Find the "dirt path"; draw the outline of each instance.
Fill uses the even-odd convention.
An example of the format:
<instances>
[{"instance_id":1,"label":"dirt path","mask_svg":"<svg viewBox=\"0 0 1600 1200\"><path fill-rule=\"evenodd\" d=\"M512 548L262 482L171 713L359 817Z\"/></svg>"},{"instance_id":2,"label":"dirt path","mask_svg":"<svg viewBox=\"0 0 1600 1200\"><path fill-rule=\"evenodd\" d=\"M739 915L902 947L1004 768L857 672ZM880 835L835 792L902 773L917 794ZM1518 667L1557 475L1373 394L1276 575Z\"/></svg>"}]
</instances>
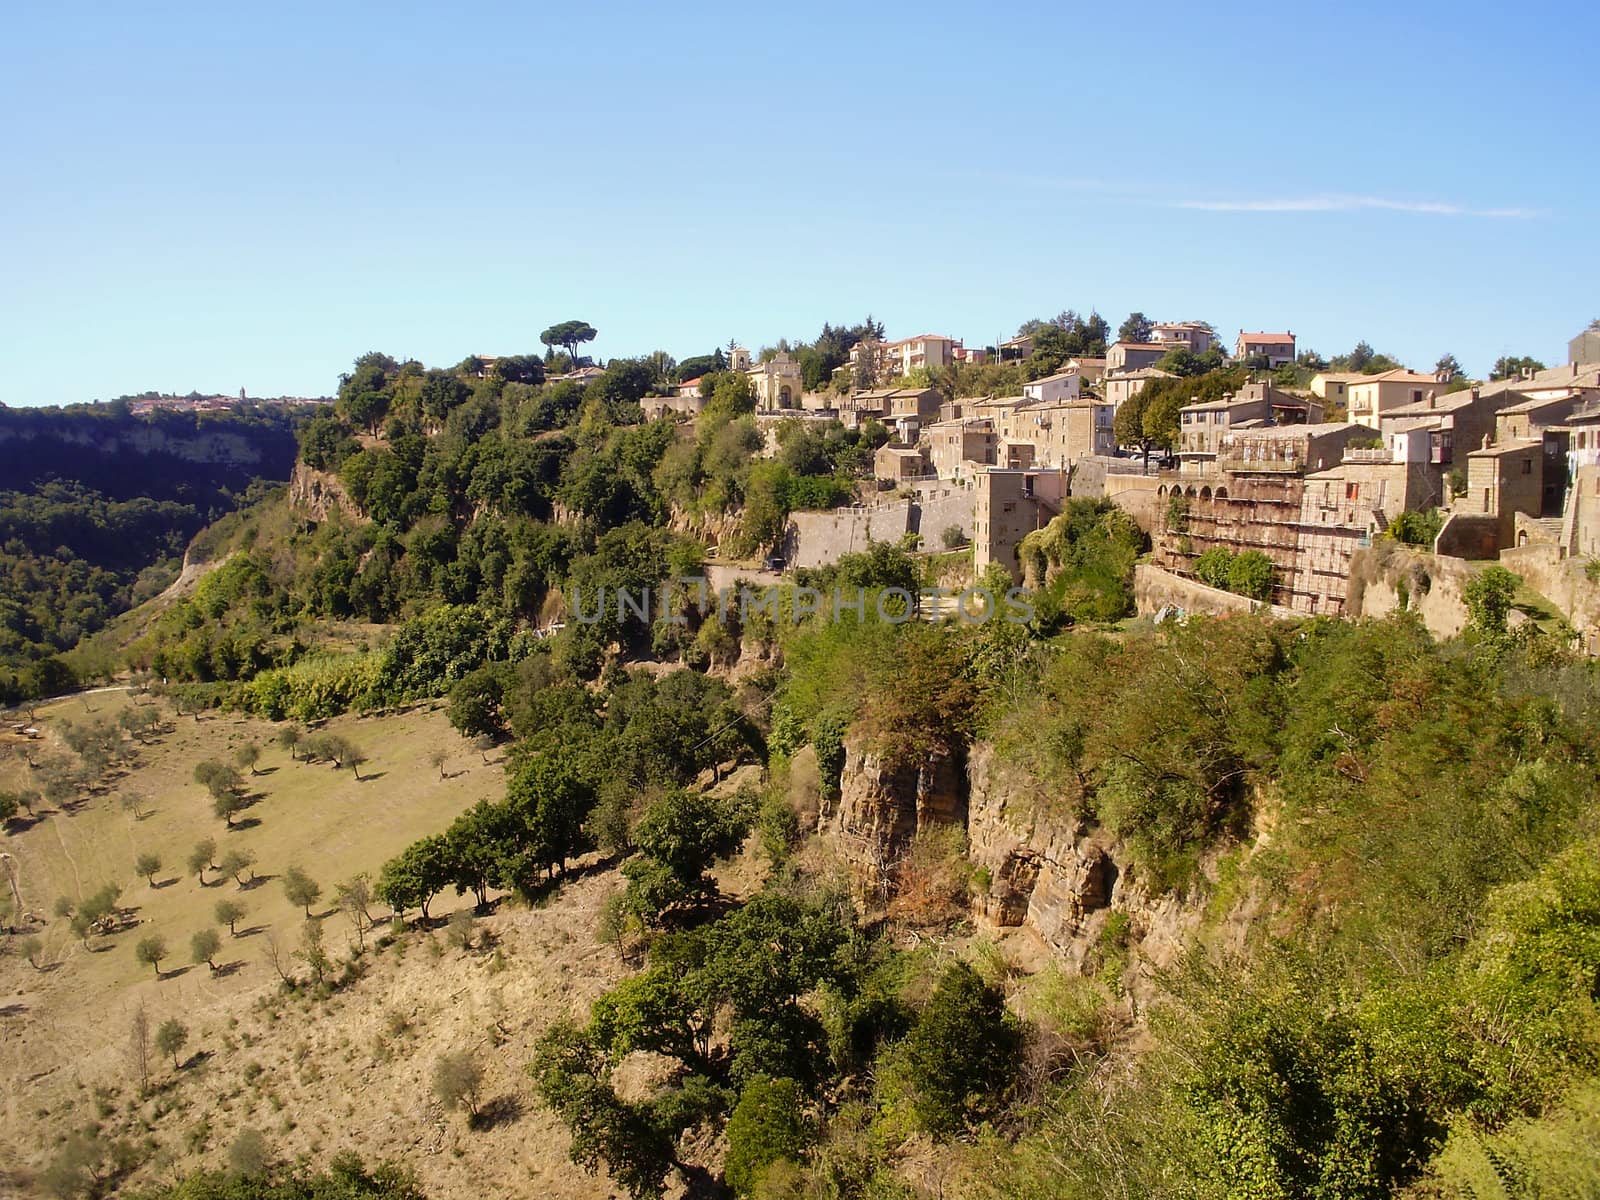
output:
<instances>
[{"instance_id":1,"label":"dirt path","mask_svg":"<svg viewBox=\"0 0 1600 1200\"><path fill-rule=\"evenodd\" d=\"M80 871L76 860L69 849L61 832L61 824L66 815L58 809L49 822L64 857L71 868L74 877L75 893L81 902L83 895L83 888Z\"/></svg>"}]
</instances>

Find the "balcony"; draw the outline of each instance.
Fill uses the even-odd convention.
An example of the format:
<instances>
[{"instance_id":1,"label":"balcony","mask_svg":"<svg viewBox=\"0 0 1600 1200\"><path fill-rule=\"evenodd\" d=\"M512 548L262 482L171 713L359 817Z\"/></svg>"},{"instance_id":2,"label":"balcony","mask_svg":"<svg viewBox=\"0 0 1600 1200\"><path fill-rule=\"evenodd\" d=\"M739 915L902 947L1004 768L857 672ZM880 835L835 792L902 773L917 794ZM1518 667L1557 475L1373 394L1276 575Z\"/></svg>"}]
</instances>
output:
<instances>
[{"instance_id":1,"label":"balcony","mask_svg":"<svg viewBox=\"0 0 1600 1200\"><path fill-rule=\"evenodd\" d=\"M1386 448L1366 448L1358 449L1346 448L1343 453L1343 461L1347 463L1370 464L1384 464L1392 461L1392 452Z\"/></svg>"},{"instance_id":2,"label":"balcony","mask_svg":"<svg viewBox=\"0 0 1600 1200\"><path fill-rule=\"evenodd\" d=\"M1234 473L1298 473L1304 469L1304 460L1298 456L1265 458L1259 457L1223 456L1219 455L1215 463L1219 469Z\"/></svg>"}]
</instances>

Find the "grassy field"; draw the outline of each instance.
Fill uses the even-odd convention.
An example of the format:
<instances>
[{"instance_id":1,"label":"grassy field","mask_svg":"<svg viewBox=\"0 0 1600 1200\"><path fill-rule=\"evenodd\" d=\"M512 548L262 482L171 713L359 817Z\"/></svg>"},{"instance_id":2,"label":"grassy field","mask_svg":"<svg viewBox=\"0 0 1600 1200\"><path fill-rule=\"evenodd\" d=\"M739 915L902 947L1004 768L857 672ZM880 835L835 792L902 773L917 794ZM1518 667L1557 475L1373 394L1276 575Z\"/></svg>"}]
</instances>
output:
<instances>
[{"instance_id":1,"label":"grassy field","mask_svg":"<svg viewBox=\"0 0 1600 1200\"><path fill-rule=\"evenodd\" d=\"M289 1031L273 1036L283 999L264 951L270 934L289 949L299 945L306 918L283 894L281 875L298 865L324 888L314 908L336 957L356 942L354 928L333 906L334 884L379 866L417 836L437 831L478 799L503 795L503 770L453 734L440 712L426 708L395 715L334 721L328 728L353 740L369 755L359 782L349 770L294 761L272 742L275 726L239 716L168 717L167 730L121 776L71 811L50 810L3 841L16 863L25 907L43 919L44 969L34 970L17 954L17 937L0 958L0 1070L5 1080L0 1161L40 1165L58 1137L113 1108L135 1131L150 1126L166 1160L192 1165L226 1145L222 1123L253 1122L288 1151L307 1154L392 1141L373 1132L355 1139L337 1127L392 1118L396 1111L370 1112L369 1089L396 1091L390 1102L426 1110L431 1048L465 1036L455 1025L466 1019L478 1040L520 989L539 993L544 1020L566 995L566 967L507 973L496 989L472 985L487 958L457 951L427 969L401 970L393 948L367 957L371 973L328 1002L307 1008ZM161 1096L142 1103L135 1098L127 1042L133 1013L142 1004L154 1022L176 1015L191 1027L188 1053L202 1053ZM229 831L191 772L204 758L228 758L248 740L268 746L255 776L245 775L256 799ZM521 910L492 919L502 945L550 948L580 941L582 959L604 956L592 937L592 914L581 904L561 919L574 927L553 934L543 913ZM51 910L58 896L77 901L112 881L138 924L85 946ZM204 887L183 864L201 838L215 838L219 857L235 846L254 852L259 882L246 888L208 871ZM39 714L46 754L55 749L65 723L115 714L132 700L121 692L65 700ZM234 938L223 928L218 972L190 963L189 940L197 930L215 926L214 907L224 897L242 902L249 912ZM258 1066L271 1083L216 1109L221 1073L243 1068L251 1022ZM374 1067L378 1030L402 1022L411 1030L404 1069ZM171 952L159 979L135 958L134 945L152 932L163 935ZM153 885L134 875L134 858L152 852L163 860ZM130 790L149 798L142 820L124 811L119 798ZM20 782L26 768L8 758L0 773L0 789ZM417 1032L427 1012L450 1010L450 1020L422 1036ZM193 1111L183 1139L173 1139L173 1108ZM447 893L433 908L436 918L471 902ZM449 752L444 779L429 759L438 748ZM415 947L430 935L412 934L400 945ZM112 1104L96 1089L113 1089L123 1102ZM439 1179L440 1195L456 1194L448 1179Z\"/></svg>"}]
</instances>

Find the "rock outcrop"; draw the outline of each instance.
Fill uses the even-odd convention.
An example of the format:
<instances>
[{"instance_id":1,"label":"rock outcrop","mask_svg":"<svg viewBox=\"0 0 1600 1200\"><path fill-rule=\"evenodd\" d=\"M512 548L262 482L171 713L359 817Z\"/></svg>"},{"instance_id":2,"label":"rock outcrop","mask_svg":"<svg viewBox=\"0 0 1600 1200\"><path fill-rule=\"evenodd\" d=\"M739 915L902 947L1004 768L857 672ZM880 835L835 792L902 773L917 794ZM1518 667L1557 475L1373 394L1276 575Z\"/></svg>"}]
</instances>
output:
<instances>
[{"instance_id":1,"label":"rock outcrop","mask_svg":"<svg viewBox=\"0 0 1600 1200\"><path fill-rule=\"evenodd\" d=\"M978 742L962 763L950 752L897 764L855 735L848 737L839 798L821 809L817 826L849 864L858 899L881 906L894 894L896 868L919 833L944 824L965 828L969 857L983 886L972 902L975 920L991 929L1022 928L1034 933L1070 970L1095 970L1112 914L1122 914L1114 932L1139 948L1125 981L1137 999L1151 970L1172 963L1201 923L1202 907L1198 893L1179 891L1152 892L1117 840L1105 829L1074 816L1066 804L1006 770L990 744Z\"/></svg>"},{"instance_id":2,"label":"rock outcrop","mask_svg":"<svg viewBox=\"0 0 1600 1200\"><path fill-rule=\"evenodd\" d=\"M742 529L743 516L742 511L727 513L692 513L675 504L668 511L668 527L672 532L699 540L708 546L720 546L732 541L737 541Z\"/></svg>"},{"instance_id":3,"label":"rock outcrop","mask_svg":"<svg viewBox=\"0 0 1600 1200\"><path fill-rule=\"evenodd\" d=\"M107 429L98 424L75 425L63 422L46 430L0 427L0 444L17 443L23 446L38 442L71 446L106 457L133 455L172 458L186 463L244 467L254 467L263 463L264 456L260 447L241 433L222 431L195 432L177 437L159 426L136 424Z\"/></svg>"},{"instance_id":4,"label":"rock outcrop","mask_svg":"<svg viewBox=\"0 0 1600 1200\"><path fill-rule=\"evenodd\" d=\"M1071 815L1061 804L1010 777L997 765L993 746L983 743L973 749L969 765L969 857L988 880L988 888L975 899L976 917L994 927L1028 926L1053 948L1079 966L1124 875L1113 855L1110 837Z\"/></svg>"},{"instance_id":5,"label":"rock outcrop","mask_svg":"<svg viewBox=\"0 0 1600 1200\"><path fill-rule=\"evenodd\" d=\"M965 793L960 765L954 753L944 748L922 756L891 757L855 732L844 741L846 754L838 799L821 806L818 830L835 842L850 865L858 898L881 904L892 891L895 867L904 857L917 835L935 826L962 825L966 820Z\"/></svg>"},{"instance_id":6,"label":"rock outcrop","mask_svg":"<svg viewBox=\"0 0 1600 1200\"><path fill-rule=\"evenodd\" d=\"M1139 949L1128 984L1135 993L1149 968L1172 964L1199 925L1203 910L1196 893L1180 890L1153 893L1123 847L1107 830L1078 818L1059 799L1044 794L1002 767L991 744L981 743L973 749L968 762L968 820L969 858L988 878L988 887L975 901L975 916L992 927L1022 926L1032 931L1071 967L1081 970L1092 966L1091 958L1100 948L1112 914L1122 914L1122 935Z\"/></svg>"},{"instance_id":7,"label":"rock outcrop","mask_svg":"<svg viewBox=\"0 0 1600 1200\"><path fill-rule=\"evenodd\" d=\"M290 480L289 496L292 507L299 513L316 521L328 520L336 511L354 519L361 519L361 512L336 475L309 467L304 462L297 462Z\"/></svg>"}]
</instances>

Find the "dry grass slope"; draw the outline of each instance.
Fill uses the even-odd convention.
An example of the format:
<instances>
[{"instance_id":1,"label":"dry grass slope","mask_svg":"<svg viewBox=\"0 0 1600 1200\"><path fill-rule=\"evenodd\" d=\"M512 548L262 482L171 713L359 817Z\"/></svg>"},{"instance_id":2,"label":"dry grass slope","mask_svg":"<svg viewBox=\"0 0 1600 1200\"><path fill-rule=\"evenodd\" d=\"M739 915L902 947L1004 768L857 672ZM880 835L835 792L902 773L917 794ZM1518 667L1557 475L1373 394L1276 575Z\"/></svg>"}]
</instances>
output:
<instances>
[{"instance_id":1,"label":"dry grass slope","mask_svg":"<svg viewBox=\"0 0 1600 1200\"><path fill-rule=\"evenodd\" d=\"M352 925L333 906L334 885L362 871L375 875L384 860L482 798L503 794L503 773L455 736L438 711L421 710L330 724L367 750L362 782L325 764L292 763L267 723L230 715L175 719L121 778L71 812L53 811L4 841L17 863L26 907L46 919L44 970L32 969L12 947L0 959L0 1161L21 1165L23 1177L43 1166L63 1134L97 1121L109 1135L152 1140L159 1149L134 1180L148 1183L221 1162L239 1129L257 1127L280 1156L321 1162L342 1149L405 1160L417 1170L431 1196L603 1196L610 1190L567 1162L565 1134L532 1100L523 1067L540 1032L558 1015L577 1013L622 974L614 952L594 941L595 914L620 881L612 871L577 880L541 910L506 907L480 922L486 944L467 950L449 947L443 933L409 932L378 950L369 945L359 978L326 999L282 994L264 951L269 935L288 947L298 946L306 921L275 879L293 862L324 888L317 912L330 951L343 958L357 943ZM191 773L200 760L230 757L247 740L266 745L257 776L244 775L256 799L229 832ZM468 1130L464 1116L445 1113L430 1092L431 1073L440 1053L475 1049L486 1069L487 1128ZM176 1016L190 1027L182 1071L156 1062L153 1095L142 1100L128 1048L133 1013L142 1004L154 1023ZM85 947L50 910L57 895L79 900L107 882L117 883L137 925ZM262 882L244 889L211 871L203 888L183 864L197 840L253 851ZM225 897L249 910L234 938L223 929L218 973L188 963L191 934L215 924L213 909ZM109 693L67 700L40 715L49 741L67 722L116 713L130 698ZM170 947L161 980L135 959L134 945L155 931ZM155 887L133 874L140 853L160 855ZM130 790L149 798L143 820L123 811L119 797ZM436 919L471 903L447 893L433 906ZM452 753L443 780L428 759L441 746Z\"/></svg>"}]
</instances>

